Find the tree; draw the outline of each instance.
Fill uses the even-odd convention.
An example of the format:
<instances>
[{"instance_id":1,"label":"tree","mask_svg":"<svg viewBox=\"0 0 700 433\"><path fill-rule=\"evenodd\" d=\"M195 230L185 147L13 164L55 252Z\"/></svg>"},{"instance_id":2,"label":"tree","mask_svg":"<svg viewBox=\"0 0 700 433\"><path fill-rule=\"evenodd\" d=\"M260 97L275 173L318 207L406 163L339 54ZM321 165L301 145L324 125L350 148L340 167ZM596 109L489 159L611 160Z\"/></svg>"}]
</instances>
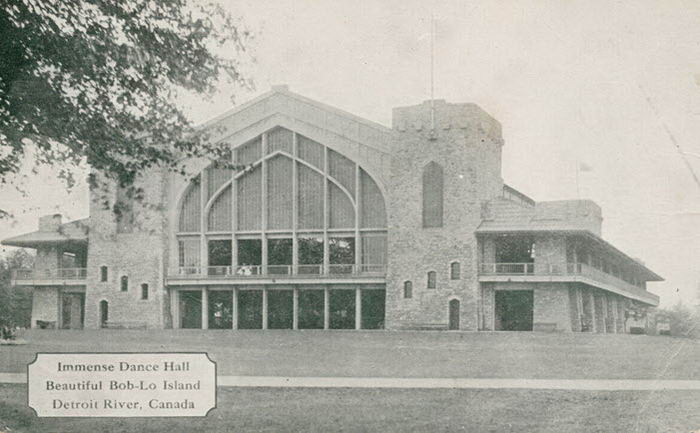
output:
<instances>
[{"instance_id":1,"label":"tree","mask_svg":"<svg viewBox=\"0 0 700 433\"><path fill-rule=\"evenodd\" d=\"M32 298L31 293L27 287L17 287L11 285L11 275L13 270L20 269L27 269L33 267L34 258L24 250L16 250L5 256L0 258L0 326L20 326L29 327L31 319Z\"/></svg>"},{"instance_id":2,"label":"tree","mask_svg":"<svg viewBox=\"0 0 700 433\"><path fill-rule=\"evenodd\" d=\"M685 305L681 302L679 302L670 309L658 309L657 318L669 323L671 335L676 336L699 338L700 336L700 317L692 308Z\"/></svg>"},{"instance_id":3,"label":"tree","mask_svg":"<svg viewBox=\"0 0 700 433\"><path fill-rule=\"evenodd\" d=\"M7 183L11 176L19 172L23 160L31 155L38 164L68 163L60 168L59 175L70 187L74 182L75 168L84 162L122 186L131 185L138 174L153 166L163 166L183 173L182 158L213 155L218 160L224 151L207 142L203 132L196 132L176 103L177 96L189 91L211 97L223 77L238 86L248 87L252 85L240 72L250 35L231 15L215 4L200 5L193 0L144 1L136 0L0 0L0 183Z\"/></svg>"}]
</instances>

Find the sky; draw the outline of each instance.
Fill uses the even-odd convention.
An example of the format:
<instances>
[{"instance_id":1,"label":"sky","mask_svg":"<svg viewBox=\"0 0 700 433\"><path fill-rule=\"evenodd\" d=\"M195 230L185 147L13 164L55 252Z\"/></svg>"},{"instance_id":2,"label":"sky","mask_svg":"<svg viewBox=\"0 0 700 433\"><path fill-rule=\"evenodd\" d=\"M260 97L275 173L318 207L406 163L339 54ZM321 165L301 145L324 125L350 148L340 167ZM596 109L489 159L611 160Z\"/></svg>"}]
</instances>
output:
<instances>
[{"instance_id":1,"label":"sky","mask_svg":"<svg viewBox=\"0 0 700 433\"><path fill-rule=\"evenodd\" d=\"M250 47L257 61L244 69L257 85L255 90L245 91L222 84L219 94L210 100L190 95L181 101L192 121L200 123L232 108L231 93L235 91L237 104L269 90L271 85L287 83L292 91L390 127L392 107L418 104L430 98L430 21L435 20L434 98L457 103L476 102L504 126L503 175L505 182L538 201L583 198L595 200L603 209L603 237L630 255L639 258L667 281L649 284L649 290L661 296L662 306L671 306L680 300L695 305L700 287L700 191L682 157L700 174L700 2L667 0L647 1L515 1L323 0L241 0L224 2L226 8L242 19L255 35ZM87 188L82 182L69 193L49 169L21 182L30 194L25 198L11 188L0 189L0 202L16 214L13 221L0 221L0 239L36 229L38 216L59 211L68 220L87 216ZM591 168L576 179L576 167L582 163Z\"/></svg>"}]
</instances>

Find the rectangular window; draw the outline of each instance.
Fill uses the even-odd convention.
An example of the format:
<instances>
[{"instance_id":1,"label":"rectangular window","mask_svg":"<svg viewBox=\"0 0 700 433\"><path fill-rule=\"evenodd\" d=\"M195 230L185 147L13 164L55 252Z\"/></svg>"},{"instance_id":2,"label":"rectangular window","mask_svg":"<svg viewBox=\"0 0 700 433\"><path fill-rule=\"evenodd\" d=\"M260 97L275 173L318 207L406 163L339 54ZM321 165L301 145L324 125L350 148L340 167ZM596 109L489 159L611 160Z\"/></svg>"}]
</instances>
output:
<instances>
[{"instance_id":1,"label":"rectangular window","mask_svg":"<svg viewBox=\"0 0 700 433\"><path fill-rule=\"evenodd\" d=\"M302 237L298 238L298 260L299 264L297 272L299 274L321 274L324 255L323 237L318 237Z\"/></svg>"},{"instance_id":2,"label":"rectangular window","mask_svg":"<svg viewBox=\"0 0 700 433\"><path fill-rule=\"evenodd\" d=\"M103 282L107 282L108 278L108 270L107 266L101 266L100 269L100 281Z\"/></svg>"},{"instance_id":3,"label":"rectangular window","mask_svg":"<svg viewBox=\"0 0 700 433\"><path fill-rule=\"evenodd\" d=\"M257 275L261 274L262 256L262 243L261 239L239 239L237 242L237 251L238 265L235 269L235 273L238 275Z\"/></svg>"},{"instance_id":4,"label":"rectangular window","mask_svg":"<svg viewBox=\"0 0 700 433\"><path fill-rule=\"evenodd\" d=\"M148 284L145 283L141 285L141 299L143 300L147 300L149 296L149 288Z\"/></svg>"},{"instance_id":5,"label":"rectangular window","mask_svg":"<svg viewBox=\"0 0 700 433\"><path fill-rule=\"evenodd\" d=\"M122 292L128 291L128 277L126 276L122 276L120 281L121 289Z\"/></svg>"},{"instance_id":6,"label":"rectangular window","mask_svg":"<svg viewBox=\"0 0 700 433\"><path fill-rule=\"evenodd\" d=\"M273 274L290 274L293 257L293 246L292 239L286 238L284 239L268 239L268 248L267 252L268 258L268 273Z\"/></svg>"},{"instance_id":7,"label":"rectangular window","mask_svg":"<svg viewBox=\"0 0 700 433\"><path fill-rule=\"evenodd\" d=\"M404 281L403 295L404 299L411 299L412 297L412 282L410 281L406 281L405 283Z\"/></svg>"},{"instance_id":8,"label":"rectangular window","mask_svg":"<svg viewBox=\"0 0 700 433\"><path fill-rule=\"evenodd\" d=\"M355 262L355 239L351 237L346 238L329 238L329 259L330 265L329 274L352 274Z\"/></svg>"},{"instance_id":9,"label":"rectangular window","mask_svg":"<svg viewBox=\"0 0 700 433\"><path fill-rule=\"evenodd\" d=\"M452 262L450 268L450 278L453 280L459 280L461 277L460 263L458 262Z\"/></svg>"},{"instance_id":10,"label":"rectangular window","mask_svg":"<svg viewBox=\"0 0 700 433\"><path fill-rule=\"evenodd\" d=\"M427 288L430 289L435 289L436 287L436 272L434 271L429 271L427 277Z\"/></svg>"}]
</instances>

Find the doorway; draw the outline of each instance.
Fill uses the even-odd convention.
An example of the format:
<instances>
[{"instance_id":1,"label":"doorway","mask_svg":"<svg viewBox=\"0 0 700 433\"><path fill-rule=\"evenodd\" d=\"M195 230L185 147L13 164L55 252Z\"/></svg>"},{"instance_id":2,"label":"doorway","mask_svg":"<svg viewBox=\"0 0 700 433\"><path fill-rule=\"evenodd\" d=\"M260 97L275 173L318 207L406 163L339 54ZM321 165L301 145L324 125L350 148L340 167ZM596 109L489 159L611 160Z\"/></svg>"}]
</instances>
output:
<instances>
[{"instance_id":1,"label":"doorway","mask_svg":"<svg viewBox=\"0 0 700 433\"><path fill-rule=\"evenodd\" d=\"M449 323L448 330L459 330L460 326L460 322L459 318L460 314L460 301L456 299L449 300Z\"/></svg>"},{"instance_id":2,"label":"doorway","mask_svg":"<svg viewBox=\"0 0 700 433\"><path fill-rule=\"evenodd\" d=\"M495 291L495 330L512 331L533 331L533 290L505 290L505 291Z\"/></svg>"},{"instance_id":3,"label":"doorway","mask_svg":"<svg viewBox=\"0 0 700 433\"><path fill-rule=\"evenodd\" d=\"M108 303L106 300L102 300L99 305L100 315L100 326L101 328L105 328L107 324L108 320Z\"/></svg>"},{"instance_id":4,"label":"doorway","mask_svg":"<svg viewBox=\"0 0 700 433\"><path fill-rule=\"evenodd\" d=\"M83 329L84 313L84 293L61 293L61 309L62 307L61 316L61 329Z\"/></svg>"}]
</instances>

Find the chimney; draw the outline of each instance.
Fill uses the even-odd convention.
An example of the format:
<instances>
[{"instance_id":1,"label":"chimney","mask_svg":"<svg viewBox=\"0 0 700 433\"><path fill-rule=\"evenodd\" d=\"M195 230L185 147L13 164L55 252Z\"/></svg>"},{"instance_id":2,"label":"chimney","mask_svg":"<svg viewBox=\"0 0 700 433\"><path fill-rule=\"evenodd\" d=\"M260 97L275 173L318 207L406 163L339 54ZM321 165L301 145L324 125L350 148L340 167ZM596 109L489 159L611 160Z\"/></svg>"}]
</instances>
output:
<instances>
[{"instance_id":1,"label":"chimney","mask_svg":"<svg viewBox=\"0 0 700 433\"><path fill-rule=\"evenodd\" d=\"M51 215L47 215L39 218L39 231L48 232L54 232L58 231L59 227L62 223L62 214L53 214Z\"/></svg>"}]
</instances>

